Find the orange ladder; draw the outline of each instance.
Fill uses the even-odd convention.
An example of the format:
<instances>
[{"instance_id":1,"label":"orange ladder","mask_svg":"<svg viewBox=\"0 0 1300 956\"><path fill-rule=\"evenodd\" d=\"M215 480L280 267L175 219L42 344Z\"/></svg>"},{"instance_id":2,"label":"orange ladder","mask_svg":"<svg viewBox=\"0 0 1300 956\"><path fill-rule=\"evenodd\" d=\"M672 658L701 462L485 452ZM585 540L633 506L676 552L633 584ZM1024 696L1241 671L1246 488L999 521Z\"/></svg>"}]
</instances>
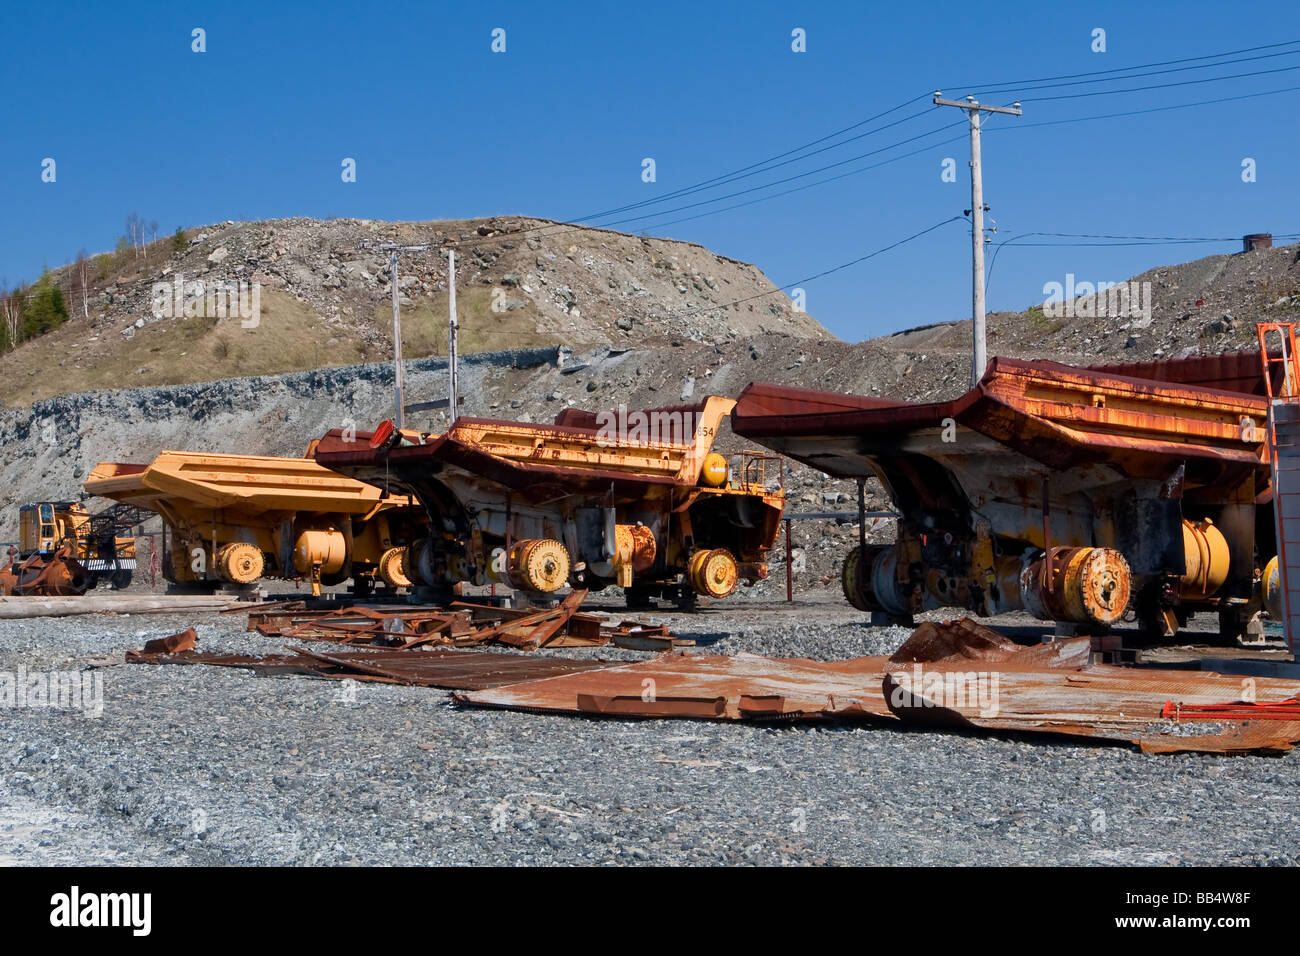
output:
<instances>
[{"instance_id":1,"label":"orange ladder","mask_svg":"<svg viewBox=\"0 0 1300 956\"><path fill-rule=\"evenodd\" d=\"M1300 369L1297 365L1296 323L1257 323L1262 368L1268 399L1267 436L1271 467L1280 582L1283 600L1285 629L1289 648L1295 653L1296 638L1300 633L1300 597L1293 594L1291 581L1300 586ZM1274 393L1274 372L1280 369L1278 392ZM1290 556L1296 556L1297 564L1293 566Z\"/></svg>"}]
</instances>

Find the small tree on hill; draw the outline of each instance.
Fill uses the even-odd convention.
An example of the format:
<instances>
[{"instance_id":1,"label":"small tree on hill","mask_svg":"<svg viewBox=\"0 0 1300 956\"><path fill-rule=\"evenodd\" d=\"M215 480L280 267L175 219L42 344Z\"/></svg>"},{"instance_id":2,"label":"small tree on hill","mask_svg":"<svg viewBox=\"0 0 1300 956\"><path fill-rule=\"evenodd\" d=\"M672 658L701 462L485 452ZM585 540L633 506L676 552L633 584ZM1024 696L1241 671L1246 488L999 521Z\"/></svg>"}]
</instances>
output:
<instances>
[{"instance_id":1,"label":"small tree on hill","mask_svg":"<svg viewBox=\"0 0 1300 956\"><path fill-rule=\"evenodd\" d=\"M31 289L24 313L22 333L25 340L45 333L57 327L67 320L68 312L62 291L54 282L50 273L46 271L41 278Z\"/></svg>"}]
</instances>

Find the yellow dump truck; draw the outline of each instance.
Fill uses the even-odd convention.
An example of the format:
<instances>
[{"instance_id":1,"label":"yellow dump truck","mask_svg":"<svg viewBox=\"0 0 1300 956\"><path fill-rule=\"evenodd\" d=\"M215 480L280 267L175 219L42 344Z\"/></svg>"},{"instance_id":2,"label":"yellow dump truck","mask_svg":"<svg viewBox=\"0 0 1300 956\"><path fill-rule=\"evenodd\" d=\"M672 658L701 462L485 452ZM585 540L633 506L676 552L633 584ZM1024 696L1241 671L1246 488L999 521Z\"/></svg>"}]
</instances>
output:
<instances>
[{"instance_id":1,"label":"yellow dump truck","mask_svg":"<svg viewBox=\"0 0 1300 956\"><path fill-rule=\"evenodd\" d=\"M415 495L429 514L429 529L408 548L406 566L412 581L442 590L459 583L500 583L543 596L568 586L598 590L609 585L622 586L630 606L663 597L689 607L700 596L716 599L728 597L741 581L753 583L767 575L767 553L777 539L784 503L783 491L768 487L776 457L754 451L741 454L735 469L713 447L719 426L736 402L714 395L697 404L628 411L625 406L600 413L567 408L552 425L461 417L443 434L396 429L386 421L372 433L329 432L316 447L316 461L394 494Z\"/></svg>"},{"instance_id":2,"label":"yellow dump truck","mask_svg":"<svg viewBox=\"0 0 1300 956\"><path fill-rule=\"evenodd\" d=\"M397 588L409 584L401 569L401 554L420 518L407 496L387 495L372 486L319 466L311 457L289 458L173 451L164 451L148 464L101 462L85 481L86 492L156 512L165 522L163 574L177 585L195 585L207 582L250 585L264 577L310 580L313 592L353 579L357 593L368 593L378 581Z\"/></svg>"}]
</instances>

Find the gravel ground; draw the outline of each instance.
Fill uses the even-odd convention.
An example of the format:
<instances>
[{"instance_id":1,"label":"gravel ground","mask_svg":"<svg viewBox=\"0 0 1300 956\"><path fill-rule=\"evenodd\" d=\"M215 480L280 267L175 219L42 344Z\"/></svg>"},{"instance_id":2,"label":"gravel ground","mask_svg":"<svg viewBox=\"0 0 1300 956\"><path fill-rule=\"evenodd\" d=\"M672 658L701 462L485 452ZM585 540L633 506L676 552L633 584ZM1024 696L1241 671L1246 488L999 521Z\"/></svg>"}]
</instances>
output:
<instances>
[{"instance_id":1,"label":"gravel ground","mask_svg":"<svg viewBox=\"0 0 1300 956\"><path fill-rule=\"evenodd\" d=\"M1126 747L845 725L765 726L695 722L595 720L456 708L442 690L361 684L350 702L345 684L305 678L263 678L219 667L105 666L102 716L33 708L0 711L0 864L526 864L530 863L771 864L1295 864L1300 858L1299 757L1146 756ZM826 659L890 651L907 636L902 628L870 628L831 595L790 607L742 599L694 616L658 615L709 652L797 655ZM196 623L202 650L271 651L281 643L242 632L243 616L97 616L0 622L0 671L74 669ZM601 649L586 655L638 659L645 655Z\"/></svg>"}]
</instances>

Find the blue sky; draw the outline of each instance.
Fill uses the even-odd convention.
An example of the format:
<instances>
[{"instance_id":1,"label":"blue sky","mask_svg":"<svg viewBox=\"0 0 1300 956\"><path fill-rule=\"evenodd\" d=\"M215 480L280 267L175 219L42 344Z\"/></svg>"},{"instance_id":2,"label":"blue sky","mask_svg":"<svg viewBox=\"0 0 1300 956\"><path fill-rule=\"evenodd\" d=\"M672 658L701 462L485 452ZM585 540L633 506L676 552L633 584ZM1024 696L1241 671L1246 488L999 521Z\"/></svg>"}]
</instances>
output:
<instances>
[{"instance_id":1,"label":"blue sky","mask_svg":"<svg viewBox=\"0 0 1300 956\"><path fill-rule=\"evenodd\" d=\"M994 83L1123 68L1300 39L1300 7L1200 2L1051 4L679 3L642 4L54 3L5 7L0 77L6 94L0 157L0 278L29 280L77 254L112 249L131 211L159 222L161 231L222 220L306 215L410 220L508 214L570 218L655 198L798 147L938 88L953 99ZM1025 115L991 120L984 137L985 196L1001 240L1029 232L1232 238L1249 232L1300 233L1300 92L1101 121L1040 127L1031 124L1300 86L1299 45L1294 54L1131 81L1038 91L1041 96L1180 81L1257 70L1286 71L1167 89L1039 102L1024 92ZM658 215L615 227L690 240L761 267L778 285L796 281L889 245L970 207L964 126L813 176L679 212L660 212L811 170L963 120L958 110L933 109L929 114L777 170L625 215ZM970 314L969 228L955 222L883 255L804 286L809 312L848 341ZM1178 246L1005 247L990 278L989 307L1019 309L1042 300L1045 282L1120 280L1156 265L1240 248L1231 243ZM789 195L671 225L664 222L750 200L917 149L917 155ZM922 99L849 136L929 107ZM356 158L357 182L341 182L341 158ZM57 182L41 182L43 158L57 160ZM194 27L206 30L207 53L190 51ZM945 157L956 159L957 183L940 181ZM493 54L491 30L506 30L506 52ZM794 28L806 30L806 53L791 51ZM641 181L645 157L655 158L656 182ZM1256 182L1242 182L1242 160L1256 161ZM1095 28L1105 29L1106 52L1091 51ZM1001 103L1017 98L1010 89L984 99Z\"/></svg>"}]
</instances>

